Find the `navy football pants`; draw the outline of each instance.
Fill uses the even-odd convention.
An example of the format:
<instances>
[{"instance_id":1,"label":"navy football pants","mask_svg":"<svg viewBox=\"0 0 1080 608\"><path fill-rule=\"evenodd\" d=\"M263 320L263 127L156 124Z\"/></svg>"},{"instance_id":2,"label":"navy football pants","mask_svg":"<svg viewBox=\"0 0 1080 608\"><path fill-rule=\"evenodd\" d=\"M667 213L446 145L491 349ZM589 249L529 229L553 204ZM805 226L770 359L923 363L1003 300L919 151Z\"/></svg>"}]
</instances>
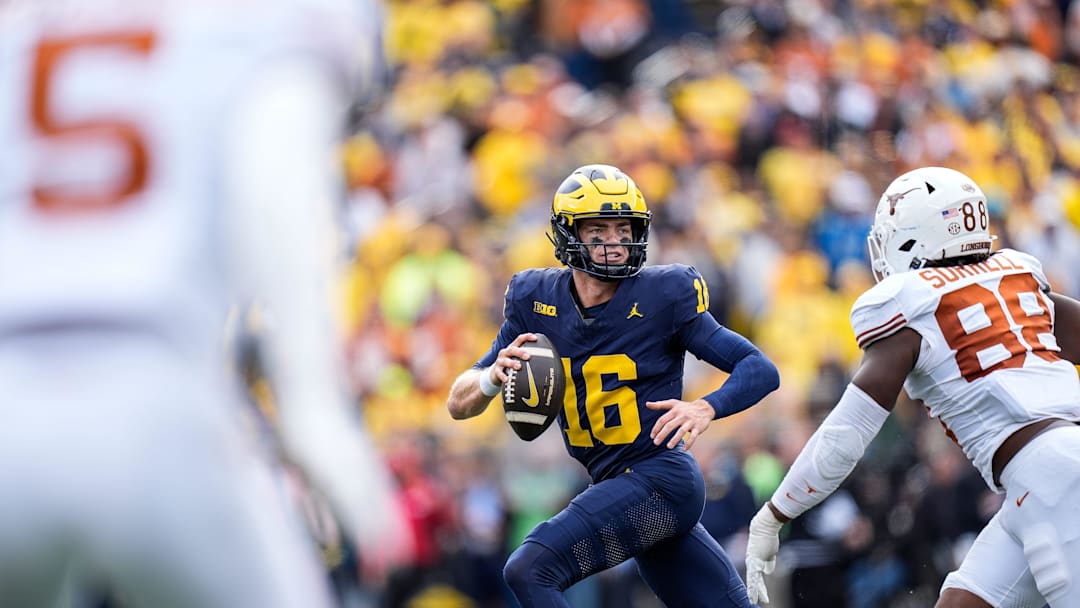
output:
<instances>
[{"instance_id":1,"label":"navy football pants","mask_svg":"<svg viewBox=\"0 0 1080 608\"><path fill-rule=\"evenodd\" d=\"M682 451L671 451L637 464L624 473L591 486L576 497L562 512L533 529L521 546L509 557L503 573L522 608L569 606L561 592L581 579L635 557L642 577L668 608L720 607L749 608L746 589L733 564L717 543L698 522L704 505L704 481L695 459Z\"/></svg>"}]
</instances>

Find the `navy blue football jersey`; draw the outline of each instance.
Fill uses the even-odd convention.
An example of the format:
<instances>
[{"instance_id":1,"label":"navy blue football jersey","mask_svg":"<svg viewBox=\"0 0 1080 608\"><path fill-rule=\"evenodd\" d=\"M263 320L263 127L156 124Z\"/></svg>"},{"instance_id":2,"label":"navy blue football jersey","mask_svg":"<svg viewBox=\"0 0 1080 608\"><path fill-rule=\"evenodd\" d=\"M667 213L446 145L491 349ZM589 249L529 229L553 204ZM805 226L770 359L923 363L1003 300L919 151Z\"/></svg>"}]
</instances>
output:
<instances>
[{"instance_id":1,"label":"navy blue football jersey","mask_svg":"<svg viewBox=\"0 0 1080 608\"><path fill-rule=\"evenodd\" d=\"M507 288L504 306L505 320L489 352L477 364L478 368L492 365L499 351L524 332L542 333L551 339L562 358L567 377L564 408L559 420L568 452L585 466L594 481L603 480L642 460L667 449L665 445L654 445L649 433L664 411L648 409L645 402L682 398L684 361L689 336L702 331L709 335L721 327L708 312L708 290L703 278L693 267L675 264L645 267L637 276L621 280L613 299L592 311L595 316L586 320L571 292L572 270L551 268L527 270L514 275Z\"/></svg>"}]
</instances>

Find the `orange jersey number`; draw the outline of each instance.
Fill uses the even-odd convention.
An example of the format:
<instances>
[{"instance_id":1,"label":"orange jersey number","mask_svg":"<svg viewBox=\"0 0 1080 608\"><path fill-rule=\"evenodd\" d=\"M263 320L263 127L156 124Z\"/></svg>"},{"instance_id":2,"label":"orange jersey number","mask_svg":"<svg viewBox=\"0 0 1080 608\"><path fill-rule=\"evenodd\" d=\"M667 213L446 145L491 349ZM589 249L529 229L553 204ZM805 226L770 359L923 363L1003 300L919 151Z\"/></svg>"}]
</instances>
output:
<instances>
[{"instance_id":1,"label":"orange jersey number","mask_svg":"<svg viewBox=\"0 0 1080 608\"><path fill-rule=\"evenodd\" d=\"M961 374L969 383L1000 369L1023 367L1028 352L1048 361L1056 361L1060 358L1040 341L1039 334L1052 334L1050 311L1040 294L1039 285L1031 274L1015 274L1002 277L997 291L1005 305L1003 306L994 292L976 283L946 294L942 297L935 314L945 340L956 351L956 360ZM968 332L961 323L961 314L978 305L990 323ZM978 354L997 346L1004 348L1009 356L984 368ZM1023 342L1016 335L1006 315L1006 311L1019 326Z\"/></svg>"},{"instance_id":2,"label":"orange jersey number","mask_svg":"<svg viewBox=\"0 0 1080 608\"><path fill-rule=\"evenodd\" d=\"M34 62L30 110L31 123L39 135L50 140L110 140L123 148L126 160L126 170L120 174L113 185L100 191L88 191L70 188L59 188L38 184L33 187L33 200L35 208L42 212L55 215L98 211L112 208L123 203L143 190L147 183L150 161L146 140L135 124L121 117L102 116L76 121L66 121L54 114L52 107L55 77L58 67L73 55L85 50L105 48L139 57L148 57L155 47L155 38L152 32L139 31L85 34L66 37L44 39L37 46Z\"/></svg>"}]
</instances>

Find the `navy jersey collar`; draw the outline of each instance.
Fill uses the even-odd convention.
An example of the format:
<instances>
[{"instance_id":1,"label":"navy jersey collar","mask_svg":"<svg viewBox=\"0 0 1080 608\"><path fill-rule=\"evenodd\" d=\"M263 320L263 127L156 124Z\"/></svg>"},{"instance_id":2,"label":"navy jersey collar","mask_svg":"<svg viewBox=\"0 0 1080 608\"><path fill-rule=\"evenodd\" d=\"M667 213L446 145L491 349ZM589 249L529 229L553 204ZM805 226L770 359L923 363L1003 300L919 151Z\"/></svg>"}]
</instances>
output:
<instances>
[{"instance_id":1,"label":"navy jersey collar","mask_svg":"<svg viewBox=\"0 0 1080 608\"><path fill-rule=\"evenodd\" d=\"M594 321L603 320L607 312L612 309L618 310L621 302L626 299L623 294L633 291L626 284L632 281L636 281L639 275L620 279L615 292L609 300L601 304L586 309L580 301L573 278L573 271L564 275L568 278L566 288L569 292L576 311L580 319L587 325L591 325Z\"/></svg>"}]
</instances>

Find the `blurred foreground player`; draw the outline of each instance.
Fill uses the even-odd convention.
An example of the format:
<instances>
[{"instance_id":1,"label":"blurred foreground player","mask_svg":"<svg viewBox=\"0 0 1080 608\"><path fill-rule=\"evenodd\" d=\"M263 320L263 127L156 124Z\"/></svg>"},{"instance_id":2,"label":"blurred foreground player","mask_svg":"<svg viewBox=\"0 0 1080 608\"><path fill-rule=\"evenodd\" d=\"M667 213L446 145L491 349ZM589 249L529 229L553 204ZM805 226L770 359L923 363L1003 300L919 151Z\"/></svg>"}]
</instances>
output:
<instances>
[{"instance_id":1,"label":"blurred foreground player","mask_svg":"<svg viewBox=\"0 0 1080 608\"><path fill-rule=\"evenodd\" d=\"M881 195L869 241L873 272L879 283L858 298L851 313L853 329L865 356L850 386L805 446L771 499L752 520L747 551L747 584L751 600L769 601L763 575L773 568L781 524L798 516L830 495L847 477L881 427L903 386L911 397L922 402L967 455L992 490L1007 495L1002 507L979 535L958 570L947 575L937 608L1038 608L1048 603L1052 608L1080 607L1080 426L1080 382L1074 364L1080 363L1080 302L1052 292L1037 258L1008 248L992 254L985 195L967 176L950 169L929 166L899 176Z\"/></svg>"},{"instance_id":2,"label":"blurred foreground player","mask_svg":"<svg viewBox=\"0 0 1080 608\"><path fill-rule=\"evenodd\" d=\"M525 343L537 340L533 332L546 334L561 355L566 373L565 406L558 418L569 453L586 467L593 483L556 516L534 528L505 565L504 576L522 607L568 606L561 591L585 577L635 557L640 574L667 606L749 606L746 590L729 558L699 522L705 499L703 476L693 456L685 451L713 420L747 409L777 387L779 379L775 366L745 338L719 325L708 311L708 290L697 270L685 265L645 266L650 214L641 193L627 174L608 165L588 165L575 170L560 186L554 198L551 221L556 257L570 269L531 269L514 275L506 291L503 324L488 353L471 369L464 372L452 385L447 405L453 419L464 419L481 414L507 378L507 368L522 369L512 357L528 359ZM682 400L684 359L687 351L732 375L720 389L692 402Z\"/></svg>"},{"instance_id":3,"label":"blurred foreground player","mask_svg":"<svg viewBox=\"0 0 1080 608\"><path fill-rule=\"evenodd\" d=\"M332 201L339 191L334 152L348 100L369 75L378 29L374 7L358 0L98 0L0 1L0 606L49 606L62 599L64 585L107 584L130 605L159 607L326 606L332 602L313 547L274 487L269 469L239 423L239 386L227 371L222 333L230 303L259 301L274 318L266 340L268 372L278 394L283 444L313 483L328 495L369 560L393 560L400 529L388 475L355 419L344 391L329 298L332 275Z\"/></svg>"}]
</instances>

